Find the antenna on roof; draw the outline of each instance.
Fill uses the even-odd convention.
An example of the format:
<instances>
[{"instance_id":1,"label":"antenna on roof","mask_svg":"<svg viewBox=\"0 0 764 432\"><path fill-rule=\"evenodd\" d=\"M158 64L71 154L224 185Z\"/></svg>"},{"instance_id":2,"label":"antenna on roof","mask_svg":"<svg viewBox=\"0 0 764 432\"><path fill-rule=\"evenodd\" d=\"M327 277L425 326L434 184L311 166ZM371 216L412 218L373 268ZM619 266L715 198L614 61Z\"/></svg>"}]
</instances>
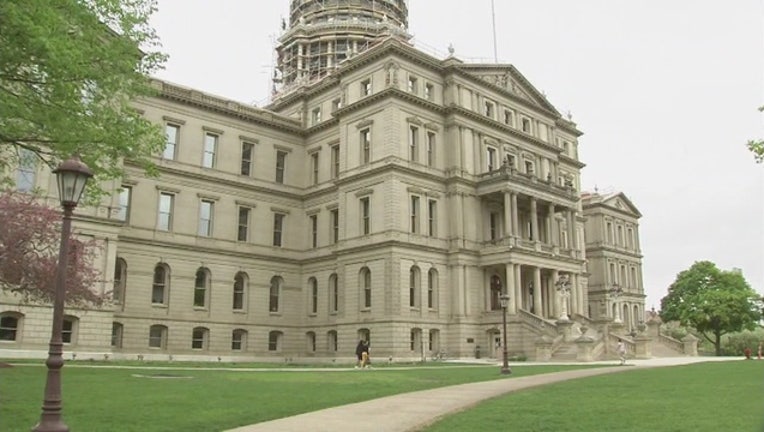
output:
<instances>
[{"instance_id":1,"label":"antenna on roof","mask_svg":"<svg viewBox=\"0 0 764 432\"><path fill-rule=\"evenodd\" d=\"M492 18L493 40L494 55L494 59L495 63L498 63L497 44L496 22L495 19L495 4L494 0L491 0Z\"/></svg>"}]
</instances>

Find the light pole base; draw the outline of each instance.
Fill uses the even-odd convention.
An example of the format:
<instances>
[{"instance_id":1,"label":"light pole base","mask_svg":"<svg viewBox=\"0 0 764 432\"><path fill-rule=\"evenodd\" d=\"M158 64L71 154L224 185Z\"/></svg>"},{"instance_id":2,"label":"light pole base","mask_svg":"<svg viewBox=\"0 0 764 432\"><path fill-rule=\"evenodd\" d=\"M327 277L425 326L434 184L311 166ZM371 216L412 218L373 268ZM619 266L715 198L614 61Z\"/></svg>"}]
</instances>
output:
<instances>
[{"instance_id":1,"label":"light pole base","mask_svg":"<svg viewBox=\"0 0 764 432\"><path fill-rule=\"evenodd\" d=\"M507 366L502 366L500 370L500 374L503 375L508 375L512 373L510 368Z\"/></svg>"}]
</instances>

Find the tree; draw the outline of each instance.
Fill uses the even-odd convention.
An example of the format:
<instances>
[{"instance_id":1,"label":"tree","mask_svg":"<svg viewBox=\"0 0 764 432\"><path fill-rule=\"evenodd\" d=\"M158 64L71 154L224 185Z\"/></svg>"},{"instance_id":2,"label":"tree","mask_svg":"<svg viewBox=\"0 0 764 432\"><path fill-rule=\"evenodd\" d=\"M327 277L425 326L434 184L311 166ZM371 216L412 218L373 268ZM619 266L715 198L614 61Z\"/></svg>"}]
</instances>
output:
<instances>
[{"instance_id":1,"label":"tree","mask_svg":"<svg viewBox=\"0 0 764 432\"><path fill-rule=\"evenodd\" d=\"M34 196L20 193L6 192L0 195L0 276L0 290L20 295L22 302L43 303L52 303L54 298L56 274L61 236L61 213L57 210L39 203ZM69 259L67 271L66 299L69 304L84 306L100 305L105 299L91 289L100 276L93 263L97 249L94 241L83 241L72 235L69 245Z\"/></svg>"},{"instance_id":2,"label":"tree","mask_svg":"<svg viewBox=\"0 0 764 432\"><path fill-rule=\"evenodd\" d=\"M761 163L764 162L764 140L758 139L760 140L749 140L747 144L748 148L754 155L754 157L757 163ZM764 106L759 108L759 111L764 111Z\"/></svg>"},{"instance_id":3,"label":"tree","mask_svg":"<svg viewBox=\"0 0 764 432\"><path fill-rule=\"evenodd\" d=\"M51 167L77 153L101 180L122 177L122 159L130 159L152 173L156 172L149 156L159 152L164 147L164 137L159 127L142 118L140 112L131 107L131 101L153 93L148 76L159 68L167 57L155 50L159 44L156 34L149 25L149 18L156 9L155 0L1 0L0 5L0 176L29 154ZM9 177L0 177L2 181L9 182ZM91 182L97 190L99 182Z\"/></svg>"},{"instance_id":4,"label":"tree","mask_svg":"<svg viewBox=\"0 0 764 432\"><path fill-rule=\"evenodd\" d=\"M668 295L661 300L661 317L663 321L679 321L681 325L693 327L707 340L714 345L716 354L721 355L721 336L728 333L754 329L761 318L762 311L757 303L761 297L749 285L739 271L723 271L717 268L715 264L708 261L701 261L693 264L690 268L679 273L676 279L668 289Z\"/></svg>"}]
</instances>

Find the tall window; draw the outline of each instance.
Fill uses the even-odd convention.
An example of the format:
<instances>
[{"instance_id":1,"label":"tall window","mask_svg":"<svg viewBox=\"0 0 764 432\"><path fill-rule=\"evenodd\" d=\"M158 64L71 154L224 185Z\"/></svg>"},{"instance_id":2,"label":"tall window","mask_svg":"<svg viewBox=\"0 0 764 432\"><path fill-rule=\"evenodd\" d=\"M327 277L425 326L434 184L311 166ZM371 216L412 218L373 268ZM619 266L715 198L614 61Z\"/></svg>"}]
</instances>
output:
<instances>
[{"instance_id":1,"label":"tall window","mask_svg":"<svg viewBox=\"0 0 764 432\"><path fill-rule=\"evenodd\" d=\"M417 196L410 196L410 221L411 225L410 229L412 233L419 233L419 210L420 198Z\"/></svg>"},{"instance_id":2,"label":"tall window","mask_svg":"<svg viewBox=\"0 0 764 432\"><path fill-rule=\"evenodd\" d=\"M409 307L419 307L419 298L420 276L420 272L418 267L414 266L410 268L409 287Z\"/></svg>"},{"instance_id":3,"label":"tall window","mask_svg":"<svg viewBox=\"0 0 764 432\"><path fill-rule=\"evenodd\" d=\"M333 179L338 178L339 174L340 166L340 148L338 144L331 147L331 157L332 169L331 176Z\"/></svg>"},{"instance_id":4,"label":"tall window","mask_svg":"<svg viewBox=\"0 0 764 432\"><path fill-rule=\"evenodd\" d=\"M206 133L204 141L204 150L203 155L202 166L206 168L213 168L215 164L216 160L216 154L219 136L211 133Z\"/></svg>"},{"instance_id":5,"label":"tall window","mask_svg":"<svg viewBox=\"0 0 764 432\"><path fill-rule=\"evenodd\" d=\"M621 225L617 225L617 243L619 246L623 246L624 245L623 236L623 229Z\"/></svg>"},{"instance_id":6,"label":"tall window","mask_svg":"<svg viewBox=\"0 0 764 432\"><path fill-rule=\"evenodd\" d=\"M306 333L307 351L310 352L315 352L316 350L316 333L311 331Z\"/></svg>"},{"instance_id":7,"label":"tall window","mask_svg":"<svg viewBox=\"0 0 764 432\"><path fill-rule=\"evenodd\" d=\"M337 352L338 350L338 341L337 332L333 330L332 330L327 333L328 349L331 352Z\"/></svg>"},{"instance_id":8,"label":"tall window","mask_svg":"<svg viewBox=\"0 0 764 432\"><path fill-rule=\"evenodd\" d=\"M312 110L312 124L315 125L321 122L322 118L322 112L320 107L318 107Z\"/></svg>"},{"instance_id":9,"label":"tall window","mask_svg":"<svg viewBox=\"0 0 764 432\"><path fill-rule=\"evenodd\" d=\"M242 142L241 168L240 174L245 176L249 176L252 174L253 158L254 149L255 145L249 142Z\"/></svg>"},{"instance_id":10,"label":"tall window","mask_svg":"<svg viewBox=\"0 0 764 432\"><path fill-rule=\"evenodd\" d=\"M486 101L484 104L484 112L487 117L493 118L494 116L494 105L491 101Z\"/></svg>"},{"instance_id":11,"label":"tall window","mask_svg":"<svg viewBox=\"0 0 764 432\"><path fill-rule=\"evenodd\" d=\"M158 220L157 229L163 231L169 231L172 229L174 200L174 195L166 192L161 192L159 198Z\"/></svg>"},{"instance_id":12,"label":"tall window","mask_svg":"<svg viewBox=\"0 0 764 432\"><path fill-rule=\"evenodd\" d=\"M607 222L606 227L607 238L607 242L608 244L612 244L614 243L613 238L613 225L611 222Z\"/></svg>"},{"instance_id":13,"label":"tall window","mask_svg":"<svg viewBox=\"0 0 764 432\"><path fill-rule=\"evenodd\" d=\"M238 272L235 276L233 288L232 309L240 311L244 309L245 301L245 297L248 285L248 276L243 272Z\"/></svg>"},{"instance_id":14,"label":"tall window","mask_svg":"<svg viewBox=\"0 0 764 432\"><path fill-rule=\"evenodd\" d=\"M282 247L282 237L284 225L284 220L285 214L275 213L274 216L273 242L273 246Z\"/></svg>"},{"instance_id":15,"label":"tall window","mask_svg":"<svg viewBox=\"0 0 764 432\"><path fill-rule=\"evenodd\" d=\"M199 236L208 237L212 235L213 222L214 208L214 202L209 200L201 200L200 205L199 219L198 234Z\"/></svg>"},{"instance_id":16,"label":"tall window","mask_svg":"<svg viewBox=\"0 0 764 432\"><path fill-rule=\"evenodd\" d=\"M410 76L409 75L407 88L409 93L416 94L418 93L418 81L416 77Z\"/></svg>"},{"instance_id":17,"label":"tall window","mask_svg":"<svg viewBox=\"0 0 764 432\"><path fill-rule=\"evenodd\" d=\"M211 279L211 275L208 269L204 268L199 268L196 273L195 277L194 294L194 299L193 306L202 308L206 306L208 297Z\"/></svg>"},{"instance_id":18,"label":"tall window","mask_svg":"<svg viewBox=\"0 0 764 432\"><path fill-rule=\"evenodd\" d=\"M490 240L494 240L498 239L499 234L498 229L499 231L499 213L491 212L489 216L489 227L490 233L489 231Z\"/></svg>"},{"instance_id":19,"label":"tall window","mask_svg":"<svg viewBox=\"0 0 764 432\"><path fill-rule=\"evenodd\" d=\"M418 161L418 155L419 151L418 142L419 128L415 126L410 126L409 131L409 157L411 161L416 162Z\"/></svg>"},{"instance_id":20,"label":"tall window","mask_svg":"<svg viewBox=\"0 0 764 432\"><path fill-rule=\"evenodd\" d=\"M609 268L610 280L611 284L618 284L617 276L616 271L615 264L611 262L610 264L609 262Z\"/></svg>"},{"instance_id":21,"label":"tall window","mask_svg":"<svg viewBox=\"0 0 764 432\"><path fill-rule=\"evenodd\" d=\"M311 245L312 249L317 247L318 224L318 215L311 215L310 218L311 240Z\"/></svg>"},{"instance_id":22,"label":"tall window","mask_svg":"<svg viewBox=\"0 0 764 432\"><path fill-rule=\"evenodd\" d=\"M129 220L130 206L131 202L132 188L129 186L124 186L124 184L119 192L118 199L118 208L116 213L115 218L122 221L126 221Z\"/></svg>"},{"instance_id":23,"label":"tall window","mask_svg":"<svg viewBox=\"0 0 764 432\"><path fill-rule=\"evenodd\" d=\"M628 227L627 232L626 240L627 242L627 246L630 250L634 248L634 240L633 229Z\"/></svg>"},{"instance_id":24,"label":"tall window","mask_svg":"<svg viewBox=\"0 0 764 432\"><path fill-rule=\"evenodd\" d=\"M62 335L61 334L63 343L68 344L72 344L76 343L76 339L78 322L78 318L73 316L64 316L63 320Z\"/></svg>"},{"instance_id":25,"label":"tall window","mask_svg":"<svg viewBox=\"0 0 764 432\"><path fill-rule=\"evenodd\" d=\"M493 275L490 279L490 310L501 310L500 296L502 292L502 282L499 276Z\"/></svg>"},{"instance_id":26,"label":"tall window","mask_svg":"<svg viewBox=\"0 0 764 432\"><path fill-rule=\"evenodd\" d=\"M339 295L338 278L336 274L332 274L329 279L329 309L331 313L336 313L338 310Z\"/></svg>"},{"instance_id":27,"label":"tall window","mask_svg":"<svg viewBox=\"0 0 764 432\"><path fill-rule=\"evenodd\" d=\"M278 331L269 331L268 346L268 350L273 352L281 350L280 349L282 333Z\"/></svg>"},{"instance_id":28,"label":"tall window","mask_svg":"<svg viewBox=\"0 0 764 432\"><path fill-rule=\"evenodd\" d=\"M361 87L361 95L364 96L368 96L372 94L372 82L370 78L369 79L363 80L360 85Z\"/></svg>"},{"instance_id":29,"label":"tall window","mask_svg":"<svg viewBox=\"0 0 764 432\"><path fill-rule=\"evenodd\" d=\"M113 300L115 304L121 304L124 300L125 289L127 280L127 265L125 260L121 258L117 258L115 264L114 276L113 285Z\"/></svg>"},{"instance_id":30,"label":"tall window","mask_svg":"<svg viewBox=\"0 0 764 432\"><path fill-rule=\"evenodd\" d=\"M513 114L511 110L505 109L504 112L504 123L510 126L514 126L514 119Z\"/></svg>"},{"instance_id":31,"label":"tall window","mask_svg":"<svg viewBox=\"0 0 764 432\"><path fill-rule=\"evenodd\" d=\"M232 331L232 338L231 347L232 351L243 351L246 349L247 331L243 329L236 329Z\"/></svg>"},{"instance_id":32,"label":"tall window","mask_svg":"<svg viewBox=\"0 0 764 432\"><path fill-rule=\"evenodd\" d=\"M0 341L18 341L20 328L23 315L15 312L5 312L0 315Z\"/></svg>"},{"instance_id":33,"label":"tall window","mask_svg":"<svg viewBox=\"0 0 764 432\"><path fill-rule=\"evenodd\" d=\"M360 131L361 155L361 164L368 164L370 161L371 132L369 128Z\"/></svg>"},{"instance_id":34,"label":"tall window","mask_svg":"<svg viewBox=\"0 0 764 432\"><path fill-rule=\"evenodd\" d=\"M438 275L437 270L431 268L428 272L427 297L427 308L431 309L435 308L435 304L437 291L438 281Z\"/></svg>"},{"instance_id":35,"label":"tall window","mask_svg":"<svg viewBox=\"0 0 764 432\"><path fill-rule=\"evenodd\" d=\"M313 185L317 185L319 181L319 152L315 152L310 155L311 159L312 182Z\"/></svg>"},{"instance_id":36,"label":"tall window","mask_svg":"<svg viewBox=\"0 0 764 432\"><path fill-rule=\"evenodd\" d=\"M316 278L309 278L310 296L310 306L311 304L310 313L313 314L317 314L318 310L318 286Z\"/></svg>"},{"instance_id":37,"label":"tall window","mask_svg":"<svg viewBox=\"0 0 764 432\"><path fill-rule=\"evenodd\" d=\"M424 95L425 99L432 100L434 99L434 86L431 84L427 83L424 88Z\"/></svg>"},{"instance_id":38,"label":"tall window","mask_svg":"<svg viewBox=\"0 0 764 432\"><path fill-rule=\"evenodd\" d=\"M370 232L370 197L365 197L360 199L361 221L361 233L364 235L368 235Z\"/></svg>"},{"instance_id":39,"label":"tall window","mask_svg":"<svg viewBox=\"0 0 764 432\"><path fill-rule=\"evenodd\" d=\"M281 288L282 280L281 278L276 276L272 278L270 282L269 299L269 312L279 312L279 304Z\"/></svg>"},{"instance_id":40,"label":"tall window","mask_svg":"<svg viewBox=\"0 0 764 432\"><path fill-rule=\"evenodd\" d=\"M427 132L427 146L426 150L427 152L427 164L430 168L435 166L435 154L436 136L434 132Z\"/></svg>"},{"instance_id":41,"label":"tall window","mask_svg":"<svg viewBox=\"0 0 764 432\"><path fill-rule=\"evenodd\" d=\"M36 182L37 162L37 158L36 154L29 150L25 149L21 149L18 153L19 157L19 162L16 177L16 187L19 192L28 192L34 189Z\"/></svg>"},{"instance_id":42,"label":"tall window","mask_svg":"<svg viewBox=\"0 0 764 432\"><path fill-rule=\"evenodd\" d=\"M522 131L528 134L531 134L531 123L530 119L523 117L521 122L522 126Z\"/></svg>"},{"instance_id":43,"label":"tall window","mask_svg":"<svg viewBox=\"0 0 764 432\"><path fill-rule=\"evenodd\" d=\"M370 308L372 304L371 274L370 270L365 267L361 271L360 276L363 295L363 308Z\"/></svg>"},{"instance_id":44,"label":"tall window","mask_svg":"<svg viewBox=\"0 0 764 432\"><path fill-rule=\"evenodd\" d=\"M191 348L195 350L204 350L208 349L208 341L209 329L202 327L197 327L192 330L192 344Z\"/></svg>"},{"instance_id":45,"label":"tall window","mask_svg":"<svg viewBox=\"0 0 764 432\"><path fill-rule=\"evenodd\" d=\"M166 349L167 331L167 327L162 325L153 325L150 327L149 338L149 348Z\"/></svg>"},{"instance_id":46,"label":"tall window","mask_svg":"<svg viewBox=\"0 0 764 432\"><path fill-rule=\"evenodd\" d=\"M276 183L283 184L284 182L285 166L286 162L287 152L283 151L277 151L276 160L276 180L275 178Z\"/></svg>"},{"instance_id":47,"label":"tall window","mask_svg":"<svg viewBox=\"0 0 764 432\"><path fill-rule=\"evenodd\" d=\"M237 241L248 241L248 236L250 219L251 209L248 207L240 206L238 213L238 220Z\"/></svg>"},{"instance_id":48,"label":"tall window","mask_svg":"<svg viewBox=\"0 0 764 432\"><path fill-rule=\"evenodd\" d=\"M487 169L489 172L494 170L498 168L497 163L496 149L492 147L487 147L486 154L486 159Z\"/></svg>"},{"instance_id":49,"label":"tall window","mask_svg":"<svg viewBox=\"0 0 764 432\"><path fill-rule=\"evenodd\" d=\"M117 348L122 348L123 326L120 322L116 322L112 322L111 342L111 346Z\"/></svg>"},{"instance_id":50,"label":"tall window","mask_svg":"<svg viewBox=\"0 0 764 432\"><path fill-rule=\"evenodd\" d=\"M339 213L338 209L334 209L330 211L331 218L330 216L331 222L331 235L332 243L335 244L338 242L339 234Z\"/></svg>"},{"instance_id":51,"label":"tall window","mask_svg":"<svg viewBox=\"0 0 764 432\"><path fill-rule=\"evenodd\" d=\"M428 228L427 235L432 237L437 236L437 200L428 200Z\"/></svg>"},{"instance_id":52,"label":"tall window","mask_svg":"<svg viewBox=\"0 0 764 432\"><path fill-rule=\"evenodd\" d=\"M168 124L165 126L166 144L162 154L162 158L170 160L174 160L176 157L176 150L179 143L180 126L172 124Z\"/></svg>"},{"instance_id":53,"label":"tall window","mask_svg":"<svg viewBox=\"0 0 764 432\"><path fill-rule=\"evenodd\" d=\"M154 271L151 300L152 304L167 304L169 297L169 267L164 264L159 264L155 267Z\"/></svg>"}]
</instances>

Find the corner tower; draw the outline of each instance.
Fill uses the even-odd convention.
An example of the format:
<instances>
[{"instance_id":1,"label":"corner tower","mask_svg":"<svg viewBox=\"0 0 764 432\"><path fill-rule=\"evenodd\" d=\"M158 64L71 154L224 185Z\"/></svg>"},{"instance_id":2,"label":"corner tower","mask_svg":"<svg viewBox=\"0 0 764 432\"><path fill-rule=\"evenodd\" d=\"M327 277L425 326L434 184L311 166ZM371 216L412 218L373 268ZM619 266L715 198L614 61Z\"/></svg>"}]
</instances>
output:
<instances>
[{"instance_id":1,"label":"corner tower","mask_svg":"<svg viewBox=\"0 0 764 432\"><path fill-rule=\"evenodd\" d=\"M393 35L408 40L412 37L407 33L408 21L408 9L406 0L291 0L289 22L282 22L283 33L276 48L277 56L277 69L274 75L274 84L280 85L278 90L287 91L295 86L313 81L327 75L344 60L366 49L379 39Z\"/></svg>"}]
</instances>

